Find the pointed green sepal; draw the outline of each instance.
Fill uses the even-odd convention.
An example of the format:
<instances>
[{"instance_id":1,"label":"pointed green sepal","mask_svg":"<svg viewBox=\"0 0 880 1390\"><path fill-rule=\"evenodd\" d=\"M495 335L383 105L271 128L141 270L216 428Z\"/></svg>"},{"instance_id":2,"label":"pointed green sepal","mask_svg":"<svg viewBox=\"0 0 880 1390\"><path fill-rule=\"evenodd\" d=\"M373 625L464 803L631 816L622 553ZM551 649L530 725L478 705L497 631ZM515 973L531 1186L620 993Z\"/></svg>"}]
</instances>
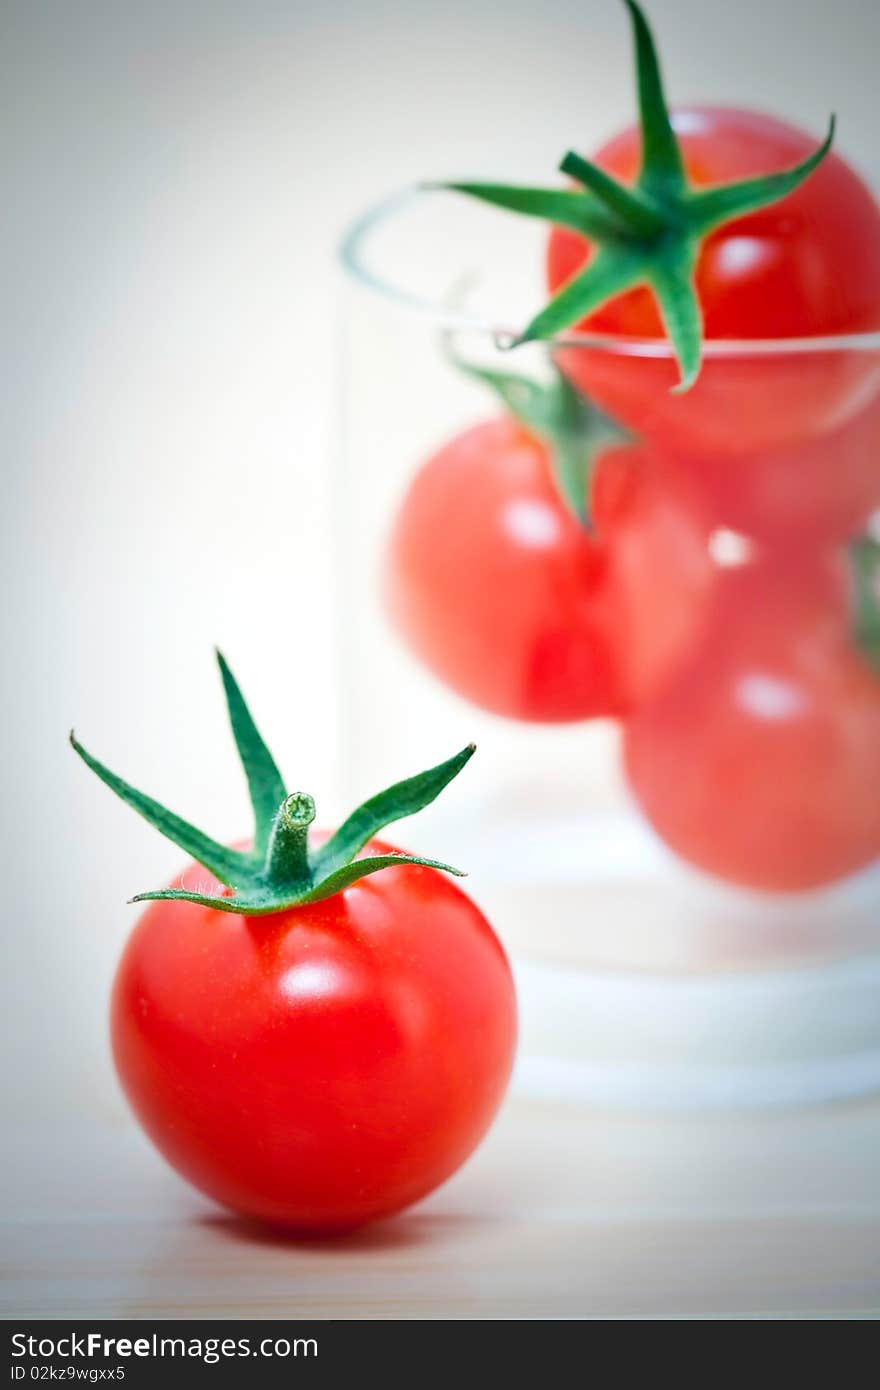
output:
<instances>
[{"instance_id":1,"label":"pointed green sepal","mask_svg":"<svg viewBox=\"0 0 880 1390\"><path fill-rule=\"evenodd\" d=\"M320 901L336 895L360 880L385 869L406 866L424 867L445 872L458 877L467 877L464 872L444 862L398 852L356 859L307 889L285 892L266 887L245 888L230 895L219 895L179 889L168 889L141 893L130 899L131 903L158 901L181 901L208 907L228 913L251 916L266 916Z\"/></svg>"},{"instance_id":2,"label":"pointed green sepal","mask_svg":"<svg viewBox=\"0 0 880 1390\"><path fill-rule=\"evenodd\" d=\"M222 678L230 722L240 759L247 779L255 823L254 846L255 853L261 856L265 853L278 809L286 794L283 778L257 729L237 683L222 653L217 648L216 656Z\"/></svg>"},{"instance_id":3,"label":"pointed green sepal","mask_svg":"<svg viewBox=\"0 0 880 1390\"><path fill-rule=\"evenodd\" d=\"M243 880L253 870L253 860L250 856L227 847L212 839L121 778L87 752L71 731L69 738L72 747L82 760L109 788L163 835L204 866L222 882L230 886Z\"/></svg>"},{"instance_id":4,"label":"pointed green sepal","mask_svg":"<svg viewBox=\"0 0 880 1390\"><path fill-rule=\"evenodd\" d=\"M856 540L850 547L850 556L853 576L854 608L853 634L860 653L880 672L880 541L869 534Z\"/></svg>"},{"instance_id":5,"label":"pointed green sepal","mask_svg":"<svg viewBox=\"0 0 880 1390\"><path fill-rule=\"evenodd\" d=\"M642 150L642 165L637 185L644 191L653 189L666 194L686 188L686 179L680 147L673 128L664 92L658 57L652 34L643 13L634 0L624 0L629 10L633 30Z\"/></svg>"},{"instance_id":6,"label":"pointed green sepal","mask_svg":"<svg viewBox=\"0 0 880 1390\"><path fill-rule=\"evenodd\" d=\"M703 320L693 275L704 237L724 224L781 200L805 181L828 154L834 137L834 117L823 142L805 159L791 169L712 188L693 188L687 181L681 149L668 110L655 46L648 23L636 0L625 0L633 28L642 153L641 169L633 186L622 184L592 162L571 151L564 157L560 169L583 184L583 191L522 188L507 184L451 182L442 186L512 212L535 217L577 231L593 243L594 251L583 270L576 272L510 345L551 338L578 324L611 299L638 286L647 286L655 296L681 375L676 391L688 390L700 372Z\"/></svg>"},{"instance_id":7,"label":"pointed green sepal","mask_svg":"<svg viewBox=\"0 0 880 1390\"><path fill-rule=\"evenodd\" d=\"M505 210L550 221L599 240L619 235L622 230L620 221L611 215L605 206L585 192L556 189L529 188L495 183L473 182L451 182L422 186L457 192Z\"/></svg>"},{"instance_id":8,"label":"pointed green sepal","mask_svg":"<svg viewBox=\"0 0 880 1390\"><path fill-rule=\"evenodd\" d=\"M689 389L697 379L701 363L702 333L702 319L694 279L698 247L696 241L683 239L680 243L674 244L650 268L649 283L654 291L668 336L673 345L681 376L673 391L679 394Z\"/></svg>"},{"instance_id":9,"label":"pointed green sepal","mask_svg":"<svg viewBox=\"0 0 880 1390\"><path fill-rule=\"evenodd\" d=\"M640 248L622 243L600 247L585 269L577 273L532 320L513 345L556 336L618 294L646 282L648 270Z\"/></svg>"},{"instance_id":10,"label":"pointed green sepal","mask_svg":"<svg viewBox=\"0 0 880 1390\"><path fill-rule=\"evenodd\" d=\"M230 912L244 914L254 910L244 905L244 898L178 889L163 889L138 893L128 900L130 905L156 901L181 901L216 908Z\"/></svg>"},{"instance_id":11,"label":"pointed green sepal","mask_svg":"<svg viewBox=\"0 0 880 1390\"><path fill-rule=\"evenodd\" d=\"M441 861L395 852L355 859L320 881L311 891L300 899L301 903L320 901L337 893L364 878L386 868L406 866L424 867L449 873L457 877L467 877L465 872Z\"/></svg>"},{"instance_id":12,"label":"pointed green sepal","mask_svg":"<svg viewBox=\"0 0 880 1390\"><path fill-rule=\"evenodd\" d=\"M246 854L219 844L113 773L84 749L71 732L70 742L81 759L113 791L159 831L199 862L230 891L223 894L170 888L138 894L131 902L178 901L202 905L224 912L260 916L285 911L334 896L362 878L390 867L418 866L462 876L462 871L436 860L394 851L356 857L381 828L425 808L456 777L475 751L473 744L438 766L396 784L363 803L325 844L312 852L308 834L315 817L315 801L305 792L285 793L284 782L247 709L238 686L224 659L217 653L235 739L247 776L254 808L258 837L252 852ZM279 797L270 808L269 793Z\"/></svg>"},{"instance_id":13,"label":"pointed green sepal","mask_svg":"<svg viewBox=\"0 0 880 1390\"><path fill-rule=\"evenodd\" d=\"M773 204L799 187L821 163L832 147L837 120L832 114L824 141L808 157L789 169L732 183L699 190L689 190L685 206L686 214L691 229L702 236L731 220Z\"/></svg>"},{"instance_id":14,"label":"pointed green sepal","mask_svg":"<svg viewBox=\"0 0 880 1390\"><path fill-rule=\"evenodd\" d=\"M323 878L330 876L349 863L371 839L390 824L414 814L428 806L459 773L475 752L475 745L470 744L448 760L433 768L397 783L372 797L360 806L314 856L315 871Z\"/></svg>"},{"instance_id":15,"label":"pointed green sepal","mask_svg":"<svg viewBox=\"0 0 880 1390\"><path fill-rule=\"evenodd\" d=\"M641 193L638 187L631 189L621 184L598 166L570 150L560 162L560 171L580 181L608 210L618 220L620 233L624 235L628 232L638 237L653 237L665 230L665 220L663 210Z\"/></svg>"},{"instance_id":16,"label":"pointed green sepal","mask_svg":"<svg viewBox=\"0 0 880 1390\"><path fill-rule=\"evenodd\" d=\"M553 477L562 500L582 525L589 526L589 493L593 467L600 452L611 445L630 441L632 436L579 392L551 360L549 380L544 381L480 366L465 359L456 352L450 336L446 335L443 345L447 358L457 370L486 386L499 398L509 413L531 433L542 439L549 451Z\"/></svg>"}]
</instances>

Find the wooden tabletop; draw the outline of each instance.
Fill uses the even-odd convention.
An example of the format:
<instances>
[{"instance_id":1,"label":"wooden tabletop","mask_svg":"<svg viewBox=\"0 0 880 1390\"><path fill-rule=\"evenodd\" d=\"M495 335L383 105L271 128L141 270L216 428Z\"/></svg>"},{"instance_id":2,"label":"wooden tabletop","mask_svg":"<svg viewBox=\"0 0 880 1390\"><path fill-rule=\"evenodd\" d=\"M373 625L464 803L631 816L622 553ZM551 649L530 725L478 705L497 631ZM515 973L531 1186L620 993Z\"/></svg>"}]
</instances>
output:
<instances>
[{"instance_id":1,"label":"wooden tabletop","mask_svg":"<svg viewBox=\"0 0 880 1390\"><path fill-rule=\"evenodd\" d=\"M757 1116L640 1116L537 1103L514 1093L481 1151L442 1190L405 1215L341 1240L291 1243L211 1207L167 1170L121 1109L99 1121L86 1117L52 1131L23 1128L10 1135L6 1161L2 1316L63 1317L587 1318L592 1317L875 1317L880 1311L880 1101Z\"/></svg>"}]
</instances>

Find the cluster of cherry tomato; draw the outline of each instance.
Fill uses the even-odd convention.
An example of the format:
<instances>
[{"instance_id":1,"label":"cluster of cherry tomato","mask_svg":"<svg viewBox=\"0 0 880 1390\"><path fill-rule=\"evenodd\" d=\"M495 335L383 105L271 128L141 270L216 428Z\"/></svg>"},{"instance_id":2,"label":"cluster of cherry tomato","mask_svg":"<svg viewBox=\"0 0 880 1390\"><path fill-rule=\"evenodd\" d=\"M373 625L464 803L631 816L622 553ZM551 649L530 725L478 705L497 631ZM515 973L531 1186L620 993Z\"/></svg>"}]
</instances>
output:
<instances>
[{"instance_id":1,"label":"cluster of cherry tomato","mask_svg":"<svg viewBox=\"0 0 880 1390\"><path fill-rule=\"evenodd\" d=\"M849 547L880 503L880 350L819 349L814 341L880 328L880 209L844 159L829 153L806 181L781 201L724 224L702 243L694 275L709 351L695 385L677 394L674 358L575 345L559 347L554 359L571 384L631 432L631 441L598 452L589 484L589 526L567 508L554 481L553 444L509 413L453 439L422 467L404 500L389 542L387 595L395 625L424 663L457 692L491 711L521 720L563 721L610 715L624 719L624 762L634 796L663 839L690 863L734 883L760 889L798 890L829 883L880 857L880 678L853 637L854 596ZM680 110L672 119L691 186L719 185L786 168L812 148L809 136L754 112L699 107ZM643 285L618 295L576 324L579 333L610 334L634 344L663 336L655 297ZM552 229L546 262L551 291L572 281L591 255L588 239L567 227ZM636 129L616 137L596 155L596 165L627 181L637 173L640 139ZM735 532L734 565L718 539Z\"/></svg>"}]
</instances>

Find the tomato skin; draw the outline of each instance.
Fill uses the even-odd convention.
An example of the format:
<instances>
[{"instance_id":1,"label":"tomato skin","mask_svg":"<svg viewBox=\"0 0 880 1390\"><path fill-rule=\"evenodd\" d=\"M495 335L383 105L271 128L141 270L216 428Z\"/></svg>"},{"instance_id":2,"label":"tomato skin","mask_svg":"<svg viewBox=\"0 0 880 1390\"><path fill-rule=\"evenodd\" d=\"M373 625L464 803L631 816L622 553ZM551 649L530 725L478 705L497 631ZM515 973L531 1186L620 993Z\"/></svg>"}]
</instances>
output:
<instances>
[{"instance_id":1,"label":"tomato skin","mask_svg":"<svg viewBox=\"0 0 880 1390\"><path fill-rule=\"evenodd\" d=\"M771 560L726 575L700 648L652 702L635 712L625 731L625 765L631 788L652 825L671 848L693 865L740 886L771 891L799 891L823 886L865 867L880 854L880 680L851 646L848 636L848 593L841 564L806 560L786 571Z\"/></svg>"},{"instance_id":2,"label":"tomato skin","mask_svg":"<svg viewBox=\"0 0 880 1390\"><path fill-rule=\"evenodd\" d=\"M618 711L617 685L610 652L603 592L606 560L602 549L563 504L554 485L546 447L511 418L503 417L477 425L449 442L419 470L403 502L391 535L386 564L385 597L392 621L406 641L433 673L470 701L495 713L522 720L560 723Z\"/></svg>"},{"instance_id":3,"label":"tomato skin","mask_svg":"<svg viewBox=\"0 0 880 1390\"><path fill-rule=\"evenodd\" d=\"M713 524L771 543L819 546L863 533L869 516L880 507L880 397L841 428L799 445L735 457L705 452L693 457L678 456L674 468L689 475Z\"/></svg>"},{"instance_id":4,"label":"tomato skin","mask_svg":"<svg viewBox=\"0 0 880 1390\"><path fill-rule=\"evenodd\" d=\"M695 273L707 339L772 339L867 332L880 329L880 210L865 185L841 158L831 152L805 183L777 204L738 219L710 234L703 246ZM607 350L565 349L558 353L559 366L596 402L655 444L674 450L703 449L732 455L793 445L842 425L880 392L880 351L818 352L745 358L705 358L698 382L684 395L670 395L678 371L672 360L627 357ZM789 168L815 148L815 139L784 123L756 112L707 106L683 108L672 114L690 180L699 187ZM642 338L665 337L653 295L641 287L617 297L582 321L577 329ZM556 227L550 236L547 257L547 283L553 292L586 263L590 243L573 231ZM608 142L594 158L603 168L629 183L635 178L640 158L640 135L633 127Z\"/></svg>"},{"instance_id":5,"label":"tomato skin","mask_svg":"<svg viewBox=\"0 0 880 1390\"><path fill-rule=\"evenodd\" d=\"M464 697L493 712L521 720L559 722L621 713L636 694L641 695L670 660L695 612L708 566L704 533L693 518L693 504L657 484L648 458L631 446L606 450L595 464L593 532L588 532L571 514L556 492L547 447L508 417L475 426L450 442L422 466L408 491L394 525L386 558L385 597L391 619L405 641L434 674ZM653 621L662 608L663 622Z\"/></svg>"},{"instance_id":6,"label":"tomato skin","mask_svg":"<svg viewBox=\"0 0 880 1390\"><path fill-rule=\"evenodd\" d=\"M112 996L111 1027L115 1063L127 1096L146 1131L173 1167L208 1196L240 1213L302 1232L344 1230L399 1210L427 1193L457 1170L487 1130L507 1086L515 1047L517 1006L505 952L477 906L437 870L405 865L365 878L331 899L267 917L250 918L174 901L152 903L136 924L118 968ZM183 876L184 886L203 885L210 876L195 864Z\"/></svg>"},{"instance_id":7,"label":"tomato skin","mask_svg":"<svg viewBox=\"0 0 880 1390\"><path fill-rule=\"evenodd\" d=\"M701 635L719 574L708 548L712 527L699 487L670 460L662 460L640 447L623 447L607 450L597 463L591 494L591 516L607 555L606 600L623 709L635 709L649 699L688 654Z\"/></svg>"}]
</instances>

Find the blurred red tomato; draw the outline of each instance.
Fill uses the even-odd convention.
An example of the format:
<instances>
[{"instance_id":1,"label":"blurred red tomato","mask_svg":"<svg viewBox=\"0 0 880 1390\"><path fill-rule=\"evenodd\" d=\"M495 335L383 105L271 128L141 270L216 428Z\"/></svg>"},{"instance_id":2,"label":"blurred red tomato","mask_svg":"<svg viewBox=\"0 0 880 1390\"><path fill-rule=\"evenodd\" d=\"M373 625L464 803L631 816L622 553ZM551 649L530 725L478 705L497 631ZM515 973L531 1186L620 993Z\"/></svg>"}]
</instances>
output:
<instances>
[{"instance_id":1,"label":"blurred red tomato","mask_svg":"<svg viewBox=\"0 0 880 1390\"><path fill-rule=\"evenodd\" d=\"M698 648L654 700L635 712L625 732L625 762L630 785L653 827L680 856L700 868L744 887L771 890L801 890L825 885L863 867L880 854L880 679L856 651L849 637L849 587L843 561L805 559L795 566L770 559L728 573L718 582L711 616Z\"/></svg>"},{"instance_id":2,"label":"blurred red tomato","mask_svg":"<svg viewBox=\"0 0 880 1390\"><path fill-rule=\"evenodd\" d=\"M566 721L619 712L620 695L610 639L605 587L607 563L604 550L562 503L553 481L546 446L509 417L478 425L451 441L423 466L407 493L391 534L385 585L388 608L401 635L433 673L467 699L498 714L534 721Z\"/></svg>"},{"instance_id":3,"label":"blurred red tomato","mask_svg":"<svg viewBox=\"0 0 880 1390\"><path fill-rule=\"evenodd\" d=\"M700 496L687 474L667 461L663 465L643 448L611 448L601 457L593 482L591 506L593 520L607 556L607 604L613 627L612 641L624 708L634 709L647 700L699 639L718 573L709 549L711 526Z\"/></svg>"},{"instance_id":4,"label":"blurred red tomato","mask_svg":"<svg viewBox=\"0 0 880 1390\"><path fill-rule=\"evenodd\" d=\"M386 603L395 626L416 655L445 683L478 706L520 720L555 722L618 714L666 670L685 640L711 578L705 532L666 484L661 485L647 456L633 447L608 449L597 462L594 488L595 532L588 532L563 503L555 486L547 447L511 418L480 424L451 441L421 468L404 499L391 534L385 574Z\"/></svg>"},{"instance_id":5,"label":"blurred red tomato","mask_svg":"<svg viewBox=\"0 0 880 1390\"><path fill-rule=\"evenodd\" d=\"M706 511L716 525L779 544L817 545L861 534L871 513L880 507L880 398L842 427L806 443L737 457L707 453L689 458L680 455L674 464L677 472L685 471L701 494Z\"/></svg>"}]
</instances>

